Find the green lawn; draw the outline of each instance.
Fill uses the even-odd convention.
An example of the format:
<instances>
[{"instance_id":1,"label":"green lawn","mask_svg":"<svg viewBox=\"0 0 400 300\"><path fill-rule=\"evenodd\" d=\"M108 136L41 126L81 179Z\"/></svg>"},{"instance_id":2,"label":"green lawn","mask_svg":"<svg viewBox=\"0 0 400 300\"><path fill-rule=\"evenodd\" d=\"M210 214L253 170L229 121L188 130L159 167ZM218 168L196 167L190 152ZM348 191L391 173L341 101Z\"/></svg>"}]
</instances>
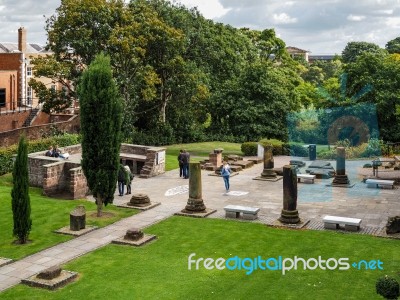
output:
<instances>
[{"instance_id":1,"label":"green lawn","mask_svg":"<svg viewBox=\"0 0 400 300\"><path fill-rule=\"evenodd\" d=\"M400 250L400 241L363 235L309 230L290 230L271 228L261 224L213 219L201 219L181 217L172 217L145 230L145 232L157 235L157 240L139 248L116 245L110 245L75 260L62 267L65 269L79 272L79 280L57 291L48 291L19 285L0 294L0 299L79 299L83 294L86 299L269 299L383 299L375 293L375 283L377 278L385 274L392 275L399 281ZM271 257L293 258L295 256L306 259L313 258L349 258L350 263L361 260L379 260L383 262L384 271L349 268L349 270L292 270L283 275L281 271L257 270L247 276L245 270L208 270L204 268L188 270L188 256L192 253L196 253L195 258L227 258L236 256L253 258L260 256L264 259Z\"/></svg>"},{"instance_id":2,"label":"green lawn","mask_svg":"<svg viewBox=\"0 0 400 300\"><path fill-rule=\"evenodd\" d=\"M212 151L217 148L224 148L223 155L227 155L231 154L242 155L240 143L235 143L221 142L215 141L213 142L194 143L184 144L178 144L167 146L166 157L166 171L172 170L178 168L178 163L177 158L181 149L186 149L190 153L191 157L191 162L197 162L206 158L207 158Z\"/></svg>"},{"instance_id":3,"label":"green lawn","mask_svg":"<svg viewBox=\"0 0 400 300\"><path fill-rule=\"evenodd\" d=\"M69 225L69 213L78 205L84 205L86 209L86 224L98 226L102 227L121 219L137 213L137 211L128 209L118 208L112 205L104 208L104 212L112 212L115 216L99 218L91 216L96 210L95 204L85 200L63 200L46 197L41 194L42 189L30 187L29 191L31 204L31 209L32 229L29 238L32 242L24 245L13 245L15 239L12 235L13 225L11 201L12 178L10 174L0 176L0 220L1 224L0 235L0 257L18 259L65 241L73 237L54 233L53 231Z\"/></svg>"}]
</instances>

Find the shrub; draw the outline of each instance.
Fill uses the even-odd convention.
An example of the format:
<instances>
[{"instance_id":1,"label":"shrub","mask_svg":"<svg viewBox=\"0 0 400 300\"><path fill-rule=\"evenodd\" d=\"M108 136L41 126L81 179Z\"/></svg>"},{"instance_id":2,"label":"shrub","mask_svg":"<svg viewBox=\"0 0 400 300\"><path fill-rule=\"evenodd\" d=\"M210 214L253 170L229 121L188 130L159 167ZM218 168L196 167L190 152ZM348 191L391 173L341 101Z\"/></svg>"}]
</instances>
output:
<instances>
[{"instance_id":1,"label":"shrub","mask_svg":"<svg viewBox=\"0 0 400 300\"><path fill-rule=\"evenodd\" d=\"M257 154L258 147L258 143L256 142L246 142L241 145L241 151L243 152L244 156L256 156Z\"/></svg>"},{"instance_id":2,"label":"shrub","mask_svg":"<svg viewBox=\"0 0 400 300\"><path fill-rule=\"evenodd\" d=\"M284 153L284 146L283 148L284 142L281 141L276 139L263 139L259 141L260 144L264 146L269 145L273 147L273 155L283 155Z\"/></svg>"},{"instance_id":3,"label":"shrub","mask_svg":"<svg viewBox=\"0 0 400 300\"><path fill-rule=\"evenodd\" d=\"M396 299L398 298L400 294L399 289L399 284L395 278L385 275L384 277L378 278L377 282L376 283L376 292L380 295L384 297L386 299Z\"/></svg>"},{"instance_id":4,"label":"shrub","mask_svg":"<svg viewBox=\"0 0 400 300\"><path fill-rule=\"evenodd\" d=\"M308 148L306 148L302 145L295 143L291 142L287 144L284 144L284 154L292 156L305 157L309 156L308 155Z\"/></svg>"}]
</instances>

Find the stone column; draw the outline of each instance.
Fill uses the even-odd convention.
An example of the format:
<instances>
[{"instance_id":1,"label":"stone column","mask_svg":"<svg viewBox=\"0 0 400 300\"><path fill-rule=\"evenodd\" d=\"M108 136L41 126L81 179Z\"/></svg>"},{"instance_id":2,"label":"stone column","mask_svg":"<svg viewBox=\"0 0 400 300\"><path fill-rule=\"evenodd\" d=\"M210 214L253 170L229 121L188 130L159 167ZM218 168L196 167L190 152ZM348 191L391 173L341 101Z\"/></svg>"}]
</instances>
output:
<instances>
[{"instance_id":1,"label":"stone column","mask_svg":"<svg viewBox=\"0 0 400 300\"><path fill-rule=\"evenodd\" d=\"M262 174L261 172L261 177L266 178L275 178L278 176L277 175L273 170L274 166L273 151L273 147L269 145L265 146L264 147L264 168Z\"/></svg>"},{"instance_id":2,"label":"stone column","mask_svg":"<svg viewBox=\"0 0 400 300\"><path fill-rule=\"evenodd\" d=\"M206 212L206 208L203 201L202 196L201 168L200 163L189 163L189 198L187 204L185 208L182 212L187 213L198 213L202 212L202 213Z\"/></svg>"},{"instance_id":3,"label":"stone column","mask_svg":"<svg viewBox=\"0 0 400 300\"><path fill-rule=\"evenodd\" d=\"M336 174L333 181L332 185L346 185L350 184L350 182L346 174L345 165L345 148L343 147L337 147L336 169Z\"/></svg>"},{"instance_id":4,"label":"stone column","mask_svg":"<svg viewBox=\"0 0 400 300\"><path fill-rule=\"evenodd\" d=\"M299 215L297 209L297 176L295 166L285 165L283 168L283 208L281 213L281 217L279 219L282 223L291 224L295 224L300 222Z\"/></svg>"}]
</instances>

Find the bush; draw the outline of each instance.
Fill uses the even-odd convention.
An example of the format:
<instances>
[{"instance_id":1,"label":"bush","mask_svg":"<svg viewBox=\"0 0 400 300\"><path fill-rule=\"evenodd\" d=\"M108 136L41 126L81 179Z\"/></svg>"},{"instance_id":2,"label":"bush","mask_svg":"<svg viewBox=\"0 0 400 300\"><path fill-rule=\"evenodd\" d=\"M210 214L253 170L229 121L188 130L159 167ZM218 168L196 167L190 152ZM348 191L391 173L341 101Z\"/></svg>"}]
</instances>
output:
<instances>
[{"instance_id":1,"label":"bush","mask_svg":"<svg viewBox=\"0 0 400 300\"><path fill-rule=\"evenodd\" d=\"M258 147L258 143L256 142L246 142L241 145L241 151L243 152L244 156L256 156L257 154Z\"/></svg>"},{"instance_id":2,"label":"bush","mask_svg":"<svg viewBox=\"0 0 400 300\"><path fill-rule=\"evenodd\" d=\"M302 145L295 143L291 142L287 144L284 144L283 149L284 147L284 154L292 156L305 157L309 156L308 155L308 148L306 148Z\"/></svg>"},{"instance_id":3,"label":"bush","mask_svg":"<svg viewBox=\"0 0 400 300\"><path fill-rule=\"evenodd\" d=\"M281 141L276 139L263 139L259 141L260 144L264 146L269 145L273 147L273 155L281 155L285 154L283 144L284 146L284 142Z\"/></svg>"},{"instance_id":4,"label":"bush","mask_svg":"<svg viewBox=\"0 0 400 300\"><path fill-rule=\"evenodd\" d=\"M384 277L378 278L377 282L376 283L376 292L380 295L382 296L386 299L396 299L399 297L400 293L399 288L399 284L395 278L385 275Z\"/></svg>"}]
</instances>

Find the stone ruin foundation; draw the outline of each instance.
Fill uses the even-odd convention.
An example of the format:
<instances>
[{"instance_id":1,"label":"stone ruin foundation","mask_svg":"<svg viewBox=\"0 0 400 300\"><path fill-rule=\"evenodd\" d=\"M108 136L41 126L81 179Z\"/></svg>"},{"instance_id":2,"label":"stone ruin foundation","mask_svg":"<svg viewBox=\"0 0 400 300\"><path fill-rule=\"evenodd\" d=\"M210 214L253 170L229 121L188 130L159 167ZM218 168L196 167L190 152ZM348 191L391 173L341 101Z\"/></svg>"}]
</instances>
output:
<instances>
[{"instance_id":1,"label":"stone ruin foundation","mask_svg":"<svg viewBox=\"0 0 400 300\"><path fill-rule=\"evenodd\" d=\"M127 230L125 236L112 241L112 243L116 244L125 245L136 246L140 246L153 240L156 239L156 235L152 235L144 234L143 231L138 228L132 228Z\"/></svg>"},{"instance_id":2,"label":"stone ruin foundation","mask_svg":"<svg viewBox=\"0 0 400 300\"><path fill-rule=\"evenodd\" d=\"M43 288L51 290L54 290L60 287L64 286L68 283L72 281L77 277L78 273L65 270L62 270L60 266L53 266L43 271L38 274L22 280L22 283L32 287L36 287Z\"/></svg>"}]
</instances>

